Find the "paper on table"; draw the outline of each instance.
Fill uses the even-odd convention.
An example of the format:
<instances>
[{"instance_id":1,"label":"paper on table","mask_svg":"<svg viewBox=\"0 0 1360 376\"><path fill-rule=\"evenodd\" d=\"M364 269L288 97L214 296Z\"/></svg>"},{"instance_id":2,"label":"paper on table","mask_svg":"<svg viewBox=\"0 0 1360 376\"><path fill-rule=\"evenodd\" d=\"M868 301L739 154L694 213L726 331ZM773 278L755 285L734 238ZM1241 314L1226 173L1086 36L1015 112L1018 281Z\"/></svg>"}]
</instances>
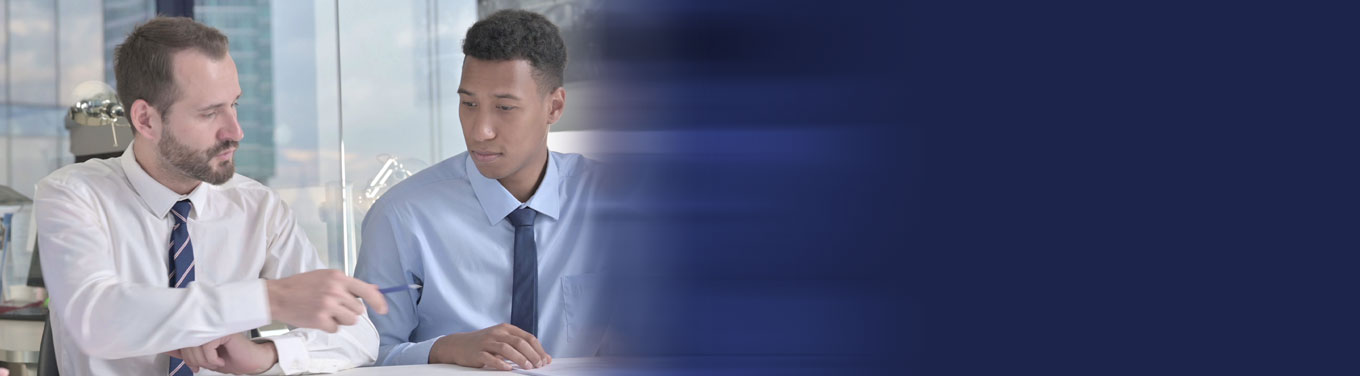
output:
<instances>
[{"instance_id":1,"label":"paper on table","mask_svg":"<svg viewBox=\"0 0 1360 376\"><path fill-rule=\"evenodd\" d=\"M546 366L529 370L522 369L517 366L513 366L512 372L525 375L538 376L566 376L589 375L598 375L621 372L621 370L600 358L582 357L584 358L555 358L552 363Z\"/></svg>"}]
</instances>

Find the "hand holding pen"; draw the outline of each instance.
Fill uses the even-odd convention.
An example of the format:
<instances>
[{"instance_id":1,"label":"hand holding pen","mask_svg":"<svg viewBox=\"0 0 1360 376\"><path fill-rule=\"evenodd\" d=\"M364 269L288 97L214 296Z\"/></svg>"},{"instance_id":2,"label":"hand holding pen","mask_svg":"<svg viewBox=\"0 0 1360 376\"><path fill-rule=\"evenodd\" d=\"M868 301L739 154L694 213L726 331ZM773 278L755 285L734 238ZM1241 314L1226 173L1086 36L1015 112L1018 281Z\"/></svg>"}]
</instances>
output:
<instances>
[{"instance_id":1,"label":"hand holding pen","mask_svg":"<svg viewBox=\"0 0 1360 376\"><path fill-rule=\"evenodd\" d=\"M332 333L336 332L340 326L356 324L359 316L365 312L364 303L370 305L377 314L386 314L388 309L386 300L377 286L347 276L338 270L322 269L295 275L282 279L266 281L270 311L274 319L292 326L319 329Z\"/></svg>"}]
</instances>

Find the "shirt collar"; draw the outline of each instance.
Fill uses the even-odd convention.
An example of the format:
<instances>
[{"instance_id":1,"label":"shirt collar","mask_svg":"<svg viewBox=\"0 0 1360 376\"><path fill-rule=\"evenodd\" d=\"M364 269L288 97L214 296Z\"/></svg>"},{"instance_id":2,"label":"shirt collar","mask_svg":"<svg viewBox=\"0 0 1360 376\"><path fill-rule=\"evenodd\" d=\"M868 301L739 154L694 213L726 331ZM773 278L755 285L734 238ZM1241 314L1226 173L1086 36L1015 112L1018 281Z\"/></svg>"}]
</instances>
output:
<instances>
[{"instance_id":1,"label":"shirt collar","mask_svg":"<svg viewBox=\"0 0 1360 376\"><path fill-rule=\"evenodd\" d=\"M543 178L539 186L527 203L522 204L497 181L483 176L477 168L469 155L465 154L465 164L468 178L472 186L473 190L485 213L490 224L494 225L503 219L514 210L524 206L529 207L555 220L559 216L561 205L560 176L556 156L549 151L547 164Z\"/></svg>"},{"instance_id":2,"label":"shirt collar","mask_svg":"<svg viewBox=\"0 0 1360 376\"><path fill-rule=\"evenodd\" d=\"M126 176L138 197L150 212L157 217L166 217L174 204L183 199L188 199L192 202L190 217L195 217L198 212L198 208L202 203L208 184L202 183L187 195L181 195L164 186L149 175L136 160L131 143L119 158L119 159Z\"/></svg>"}]
</instances>

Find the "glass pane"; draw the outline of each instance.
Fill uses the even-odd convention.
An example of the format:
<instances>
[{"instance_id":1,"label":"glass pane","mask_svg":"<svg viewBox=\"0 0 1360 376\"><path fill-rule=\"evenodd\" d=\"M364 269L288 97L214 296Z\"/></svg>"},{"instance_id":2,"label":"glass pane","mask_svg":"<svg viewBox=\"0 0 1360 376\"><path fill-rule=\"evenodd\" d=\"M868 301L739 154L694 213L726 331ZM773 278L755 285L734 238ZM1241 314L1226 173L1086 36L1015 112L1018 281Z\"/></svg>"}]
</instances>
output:
<instances>
[{"instance_id":1,"label":"glass pane","mask_svg":"<svg viewBox=\"0 0 1360 376\"><path fill-rule=\"evenodd\" d=\"M10 107L10 143L8 147L10 163L11 188L28 197L33 197L35 185L42 178L61 166L72 163L75 159L70 153L63 121L66 111L66 107L14 105Z\"/></svg>"},{"instance_id":2,"label":"glass pane","mask_svg":"<svg viewBox=\"0 0 1360 376\"><path fill-rule=\"evenodd\" d=\"M318 146L315 151L321 191L323 195L322 203L318 209L325 229L325 249L318 245L329 267L353 272L349 266L351 253L347 252L354 240L351 232L352 212L348 210L341 158L340 116L338 74L338 40L335 1L317 0L311 4L314 23L314 63L316 123L315 134ZM300 51L302 47L292 47L289 51Z\"/></svg>"},{"instance_id":3,"label":"glass pane","mask_svg":"<svg viewBox=\"0 0 1360 376\"><path fill-rule=\"evenodd\" d=\"M7 106L10 110L10 132L7 138L6 152L11 162L9 173L14 184L10 184L10 188L31 199L34 195L36 182L59 167L73 162L66 140L62 119L66 112L65 108L50 106ZM17 219L19 223L11 223L14 233L11 238L14 242L5 260L4 286L25 286L31 261L32 239L29 235L32 206L28 206L11 219ZM5 290L5 297L10 298L14 290Z\"/></svg>"},{"instance_id":4,"label":"glass pane","mask_svg":"<svg viewBox=\"0 0 1360 376\"><path fill-rule=\"evenodd\" d=\"M237 1L213 1L199 0L194 9L196 19L205 24L214 26L227 35L230 41L230 53L236 65L243 94L238 103L238 119L245 135L236 154L237 172L267 185L275 175L274 120L274 102L270 5L269 0Z\"/></svg>"},{"instance_id":5,"label":"glass pane","mask_svg":"<svg viewBox=\"0 0 1360 376\"><path fill-rule=\"evenodd\" d=\"M12 185L9 170L10 161L9 156L12 152L12 140L10 136L9 117L9 96L10 88L8 75L9 69L8 41L9 37L8 24L8 7L0 7L0 25L6 25L0 28L0 72L6 72L0 75L0 104L0 126L0 147L4 147L0 151L0 184Z\"/></svg>"},{"instance_id":6,"label":"glass pane","mask_svg":"<svg viewBox=\"0 0 1360 376\"><path fill-rule=\"evenodd\" d=\"M105 81L112 86L117 86L113 70L113 61L112 57L116 46L123 42L136 25L150 19L154 14L154 0L108 0L103 2L103 50L102 55Z\"/></svg>"},{"instance_id":7,"label":"glass pane","mask_svg":"<svg viewBox=\"0 0 1360 376\"><path fill-rule=\"evenodd\" d=\"M466 30L475 20L476 4L473 0L460 1L362 2L341 2L339 10L340 77L343 102L342 140L344 153L344 173L349 202L345 207L353 218L346 228L352 241L346 251L351 258L355 254L361 225L365 212L381 194L407 176L465 150L456 110L458 81L462 62L461 41Z\"/></svg>"},{"instance_id":8,"label":"glass pane","mask_svg":"<svg viewBox=\"0 0 1360 376\"><path fill-rule=\"evenodd\" d=\"M230 53L236 64L243 93L237 112L245 135L236 159L238 172L271 187L290 207L298 224L327 266L339 269L344 267L345 216L342 210L338 125L336 121L335 48L334 15L332 1L227 1L197 0L194 9L196 19L220 30L230 38Z\"/></svg>"},{"instance_id":9,"label":"glass pane","mask_svg":"<svg viewBox=\"0 0 1360 376\"><path fill-rule=\"evenodd\" d=\"M9 39L8 22L9 15L7 11L8 7L0 6L0 24L5 26L0 28L0 72L9 72L9 68L8 39ZM8 103L10 90L8 74L0 74L0 103ZM6 130L3 118L0 118L0 135L4 135L8 134ZM4 179L4 174L0 172L0 179ZM4 168L2 163L0 163L0 169ZM5 158L1 154L0 158Z\"/></svg>"},{"instance_id":10,"label":"glass pane","mask_svg":"<svg viewBox=\"0 0 1360 376\"><path fill-rule=\"evenodd\" d=\"M462 66L464 58L462 51L462 42L468 29L478 20L477 13L478 6L474 1L436 3L436 27L437 35L436 58L438 86L438 95L435 99L439 105L436 109L439 120L440 128L436 130L441 139L440 148L436 150L436 158L430 162L434 163L466 151L466 144L463 138L461 123L458 116L458 97L457 90L461 81Z\"/></svg>"},{"instance_id":11,"label":"glass pane","mask_svg":"<svg viewBox=\"0 0 1360 376\"><path fill-rule=\"evenodd\" d=\"M11 71L8 78L10 83L11 103L19 103L31 105L59 105L56 68L56 18L54 2L35 0L14 0L9 2L8 26L9 32L9 62Z\"/></svg>"},{"instance_id":12,"label":"glass pane","mask_svg":"<svg viewBox=\"0 0 1360 376\"><path fill-rule=\"evenodd\" d=\"M436 158L438 120L435 116L435 90L439 89L433 74L430 13L425 2L340 2L340 35L343 131L342 137L346 154L346 170L350 186L357 190L368 189L390 157L419 170ZM371 203L371 196L355 203L361 211ZM378 34L371 30L384 30Z\"/></svg>"},{"instance_id":13,"label":"glass pane","mask_svg":"<svg viewBox=\"0 0 1360 376\"><path fill-rule=\"evenodd\" d=\"M60 31L57 35L57 59L59 66L57 87L58 91L57 101L59 105L69 105L75 101L72 91L78 84L88 81L104 81L104 57L102 49L95 45L103 41L103 12L100 6L100 0L64 0L57 3L58 19Z\"/></svg>"}]
</instances>

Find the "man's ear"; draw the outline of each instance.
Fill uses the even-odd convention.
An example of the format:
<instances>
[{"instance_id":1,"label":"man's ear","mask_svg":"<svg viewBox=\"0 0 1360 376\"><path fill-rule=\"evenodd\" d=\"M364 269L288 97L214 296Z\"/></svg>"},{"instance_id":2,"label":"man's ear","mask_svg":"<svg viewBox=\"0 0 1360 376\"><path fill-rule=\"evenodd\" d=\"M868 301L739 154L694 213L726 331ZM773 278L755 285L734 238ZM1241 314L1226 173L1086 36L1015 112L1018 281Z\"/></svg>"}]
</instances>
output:
<instances>
[{"instance_id":1,"label":"man's ear","mask_svg":"<svg viewBox=\"0 0 1360 376\"><path fill-rule=\"evenodd\" d=\"M164 125L160 123L160 116L159 111L149 104L146 100L138 99L132 105L128 114L130 122L137 132L138 136L146 137L152 140L158 139L161 133L159 128Z\"/></svg>"},{"instance_id":2,"label":"man's ear","mask_svg":"<svg viewBox=\"0 0 1360 376\"><path fill-rule=\"evenodd\" d=\"M548 125L551 125L559 121L563 113L565 106L565 91L563 87L559 87L549 94L548 103L549 108Z\"/></svg>"}]
</instances>

